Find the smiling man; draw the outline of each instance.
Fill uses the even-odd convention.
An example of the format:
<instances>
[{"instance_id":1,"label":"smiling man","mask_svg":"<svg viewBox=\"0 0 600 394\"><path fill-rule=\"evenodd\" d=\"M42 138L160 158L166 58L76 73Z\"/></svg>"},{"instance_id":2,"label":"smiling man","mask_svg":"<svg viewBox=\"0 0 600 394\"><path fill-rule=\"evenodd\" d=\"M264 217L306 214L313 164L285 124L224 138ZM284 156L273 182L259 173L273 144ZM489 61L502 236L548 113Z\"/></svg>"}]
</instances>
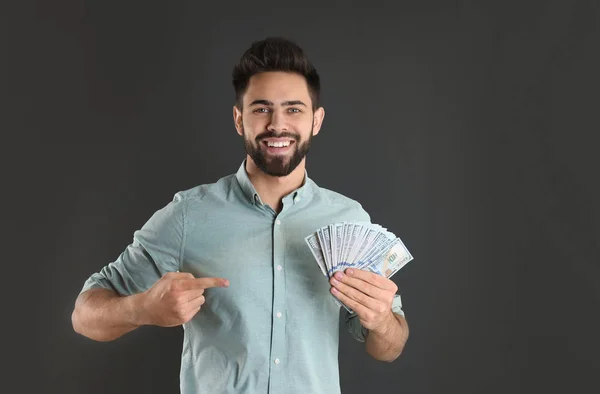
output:
<instances>
[{"instance_id":1,"label":"smiling man","mask_svg":"<svg viewBox=\"0 0 600 394\"><path fill-rule=\"evenodd\" d=\"M77 298L72 318L75 331L94 340L111 341L143 325L170 327L182 325L184 329L180 381L181 393L339 393L338 348L339 299L357 313L351 314L342 309L346 326L353 337L365 343L366 351L377 360L392 361L399 356L408 337L408 329L395 283L380 275L356 269L338 273L330 282L325 280L303 239L317 228L339 221L369 221L369 216L358 202L317 185L306 175L305 160L313 137L319 133L326 112L319 104L320 82L317 72L300 47L284 38L269 38L252 44L232 71L236 97L233 118L236 130L243 139L247 155L235 174L175 194L173 201L155 213L134 235L133 241L116 260L89 277Z\"/></svg>"}]
</instances>

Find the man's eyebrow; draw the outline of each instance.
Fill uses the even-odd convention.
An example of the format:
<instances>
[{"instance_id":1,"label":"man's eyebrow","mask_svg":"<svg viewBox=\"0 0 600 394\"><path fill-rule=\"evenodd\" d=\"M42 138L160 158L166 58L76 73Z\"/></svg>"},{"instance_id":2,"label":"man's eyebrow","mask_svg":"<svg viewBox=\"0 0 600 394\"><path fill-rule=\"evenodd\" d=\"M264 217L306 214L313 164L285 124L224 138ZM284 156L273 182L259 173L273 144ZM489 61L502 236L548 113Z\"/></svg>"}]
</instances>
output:
<instances>
[{"instance_id":1,"label":"man's eyebrow","mask_svg":"<svg viewBox=\"0 0 600 394\"><path fill-rule=\"evenodd\" d=\"M250 106L257 105L261 105L274 106L273 102L263 99L257 99L259 100L254 100L250 105ZM301 105L306 107L306 104L299 100L291 100L289 101L285 101L281 103L282 106L286 106Z\"/></svg>"},{"instance_id":2,"label":"man's eyebrow","mask_svg":"<svg viewBox=\"0 0 600 394\"><path fill-rule=\"evenodd\" d=\"M282 106L286 106L301 105L306 107L306 104L299 100L293 100L291 101L286 101L282 102Z\"/></svg>"},{"instance_id":3,"label":"man's eyebrow","mask_svg":"<svg viewBox=\"0 0 600 394\"><path fill-rule=\"evenodd\" d=\"M270 101L262 99L257 99L259 100L254 100L250 105L250 106L255 105L262 105L273 106L273 103Z\"/></svg>"}]
</instances>

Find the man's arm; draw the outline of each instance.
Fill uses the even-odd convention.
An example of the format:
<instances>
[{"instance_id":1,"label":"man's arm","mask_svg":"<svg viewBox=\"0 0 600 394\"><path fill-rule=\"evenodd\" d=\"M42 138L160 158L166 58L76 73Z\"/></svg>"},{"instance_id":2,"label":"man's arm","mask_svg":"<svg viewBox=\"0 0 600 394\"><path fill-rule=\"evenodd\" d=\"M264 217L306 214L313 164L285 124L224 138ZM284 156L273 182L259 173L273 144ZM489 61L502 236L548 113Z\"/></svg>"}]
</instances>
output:
<instances>
[{"instance_id":1,"label":"man's arm","mask_svg":"<svg viewBox=\"0 0 600 394\"><path fill-rule=\"evenodd\" d=\"M120 296L111 290L103 289L91 289L82 293L78 296L72 316L73 328L77 333L98 341L110 341L118 338L142 325L155 325L165 327L177 326L185 323L192 319L200 310L205 301L204 293L205 289L216 287L229 287L229 282L222 278L196 278L190 273L170 272L161 277L152 287L143 293L127 296Z\"/></svg>"},{"instance_id":2,"label":"man's arm","mask_svg":"<svg viewBox=\"0 0 600 394\"><path fill-rule=\"evenodd\" d=\"M129 296L120 296L111 290L100 288L94 288L84 292L77 297L74 310L72 314L72 324L74 329L77 333L97 341L110 341L116 339L140 326L141 324L138 319L139 303L142 293Z\"/></svg>"},{"instance_id":3,"label":"man's arm","mask_svg":"<svg viewBox=\"0 0 600 394\"><path fill-rule=\"evenodd\" d=\"M366 336L366 350L375 359L383 361L393 361L401 354L409 334L408 325L404 317L392 312L392 304L398 288L394 282L383 276L364 270L348 268L345 273L337 272L330 280L332 294L355 312L362 326L368 330Z\"/></svg>"},{"instance_id":4,"label":"man's arm","mask_svg":"<svg viewBox=\"0 0 600 394\"><path fill-rule=\"evenodd\" d=\"M388 321L380 330L368 330L366 337L366 351L374 358L381 361L391 362L398 358L402 352L409 335L409 329L406 320L403 316L391 312Z\"/></svg>"}]
</instances>

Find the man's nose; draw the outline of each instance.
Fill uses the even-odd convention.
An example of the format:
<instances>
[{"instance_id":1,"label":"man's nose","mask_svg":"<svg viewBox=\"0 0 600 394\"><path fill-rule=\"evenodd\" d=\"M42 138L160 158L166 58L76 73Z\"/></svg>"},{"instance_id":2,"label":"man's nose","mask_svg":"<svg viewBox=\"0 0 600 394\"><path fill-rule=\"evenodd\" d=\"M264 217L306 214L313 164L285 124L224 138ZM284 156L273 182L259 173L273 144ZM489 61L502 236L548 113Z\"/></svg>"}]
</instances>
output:
<instances>
[{"instance_id":1,"label":"man's nose","mask_svg":"<svg viewBox=\"0 0 600 394\"><path fill-rule=\"evenodd\" d=\"M277 111L273 111L271 116L270 123L267 127L268 130L271 131L283 132L288 130L288 126L284 114L281 113Z\"/></svg>"}]
</instances>

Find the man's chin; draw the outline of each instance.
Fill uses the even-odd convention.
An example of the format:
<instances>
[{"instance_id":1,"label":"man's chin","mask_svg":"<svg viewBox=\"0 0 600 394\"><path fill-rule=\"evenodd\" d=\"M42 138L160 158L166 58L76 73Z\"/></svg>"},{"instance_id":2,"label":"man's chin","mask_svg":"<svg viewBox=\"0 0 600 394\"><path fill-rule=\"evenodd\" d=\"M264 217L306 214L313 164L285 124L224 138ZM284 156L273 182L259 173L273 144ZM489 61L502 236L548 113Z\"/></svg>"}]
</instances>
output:
<instances>
[{"instance_id":1,"label":"man's chin","mask_svg":"<svg viewBox=\"0 0 600 394\"><path fill-rule=\"evenodd\" d=\"M293 171L289 165L289 160L284 160L286 161L280 162L272 161L264 166L263 171L269 175L274 176L280 177L289 175Z\"/></svg>"},{"instance_id":2,"label":"man's chin","mask_svg":"<svg viewBox=\"0 0 600 394\"><path fill-rule=\"evenodd\" d=\"M247 151L258 168L264 173L271 176L280 177L286 176L293 172L300 164L306 153L300 158L297 150L283 154L275 154L257 150L252 151L247 149Z\"/></svg>"}]
</instances>

